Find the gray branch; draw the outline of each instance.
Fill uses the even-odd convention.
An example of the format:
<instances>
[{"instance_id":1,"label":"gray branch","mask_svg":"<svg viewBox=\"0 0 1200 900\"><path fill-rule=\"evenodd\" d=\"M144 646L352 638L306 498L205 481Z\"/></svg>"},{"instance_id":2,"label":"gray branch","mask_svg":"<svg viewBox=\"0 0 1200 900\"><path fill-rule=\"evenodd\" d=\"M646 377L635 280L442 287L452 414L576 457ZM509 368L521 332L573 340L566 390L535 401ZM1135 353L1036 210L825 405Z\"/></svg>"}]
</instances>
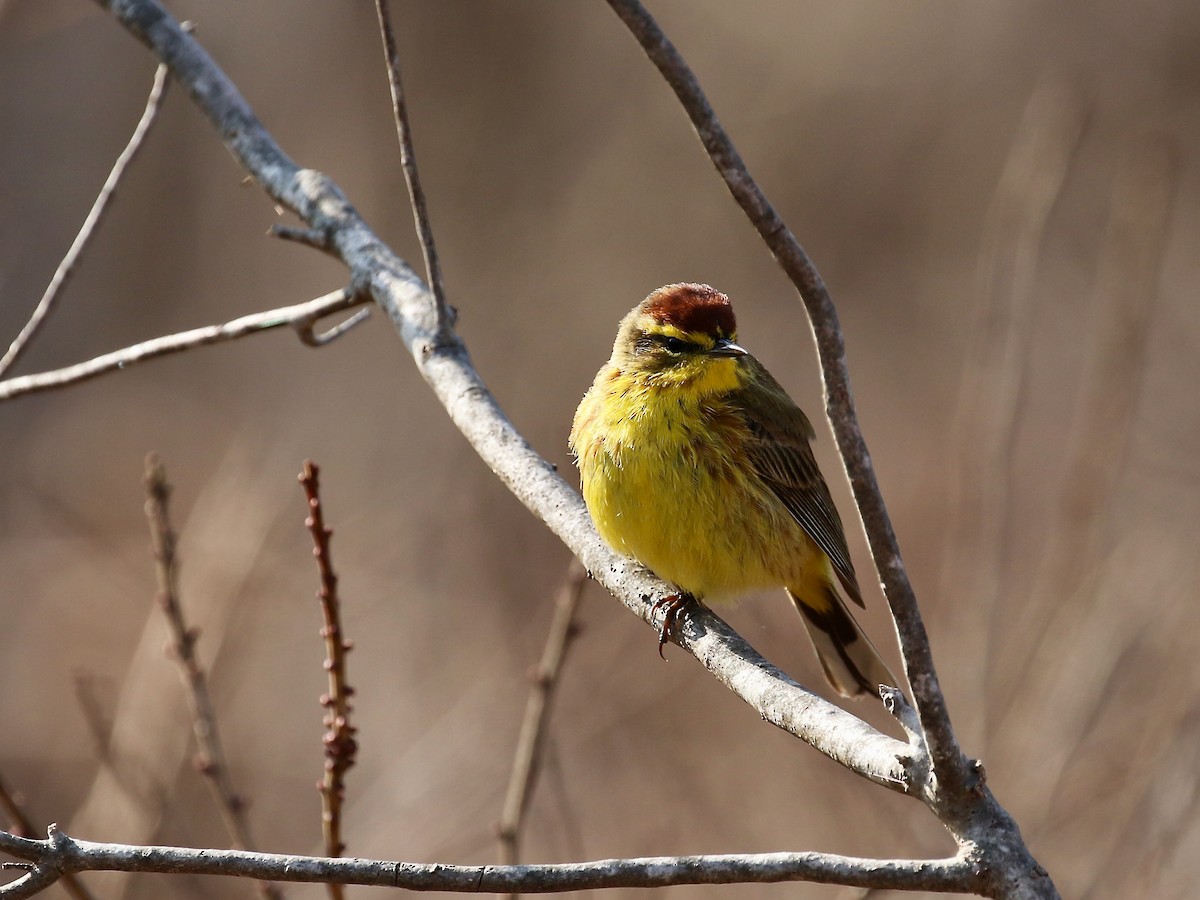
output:
<instances>
[{"instance_id":1,"label":"gray branch","mask_svg":"<svg viewBox=\"0 0 1200 900\"><path fill-rule=\"evenodd\" d=\"M80 230L54 274L51 281L28 321L0 360L0 377L15 364L54 309L65 287L106 213L110 202L127 168L137 155L155 120L167 87L168 67L159 65L144 112L126 146L115 163Z\"/></svg>"},{"instance_id":2,"label":"gray branch","mask_svg":"<svg viewBox=\"0 0 1200 900\"><path fill-rule=\"evenodd\" d=\"M615 859L565 864L499 866L464 866L259 853L247 851L125 845L73 840L52 825L48 841L31 841L0 832L0 849L34 863L30 872L0 890L1 900L32 895L67 872L102 871L232 876L280 882L336 883L391 887L408 890L474 893L552 893L593 889L705 884L763 883L803 881L864 887L960 893L979 881L979 874L965 857L930 860L877 860L818 853L780 853Z\"/></svg>"},{"instance_id":3,"label":"gray branch","mask_svg":"<svg viewBox=\"0 0 1200 900\"><path fill-rule=\"evenodd\" d=\"M363 310L323 335L314 335L313 326L321 318L363 303L364 299L342 289L307 302L248 315L220 325L211 325L153 339L96 357L90 360L60 369L0 381L0 402L26 394L66 387L109 372L123 370L137 363L207 345L225 342L286 325L296 329L302 341L312 346L321 346L360 322L367 310Z\"/></svg>"}]
</instances>

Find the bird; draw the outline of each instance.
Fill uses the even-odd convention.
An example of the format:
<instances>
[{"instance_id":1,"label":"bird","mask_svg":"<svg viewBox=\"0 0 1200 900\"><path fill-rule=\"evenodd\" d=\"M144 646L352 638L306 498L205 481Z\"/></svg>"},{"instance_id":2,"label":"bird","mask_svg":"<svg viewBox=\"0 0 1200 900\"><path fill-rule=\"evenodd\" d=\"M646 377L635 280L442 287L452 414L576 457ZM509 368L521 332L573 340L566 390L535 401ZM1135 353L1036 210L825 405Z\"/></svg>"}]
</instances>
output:
<instances>
[{"instance_id":1,"label":"bird","mask_svg":"<svg viewBox=\"0 0 1200 900\"><path fill-rule=\"evenodd\" d=\"M601 537L614 551L633 557L679 591L654 604L667 606L658 651L674 632L674 619L691 599L712 607L731 603L747 592L782 587L802 617L828 683L844 697L879 696L879 686L899 684L848 608L843 596L864 607L840 518L810 446L816 435L808 418L764 366L738 343L736 320L730 298L707 284L678 283L656 289L621 320L609 361L600 369L575 412L568 445L579 469L584 501Z\"/></svg>"}]
</instances>

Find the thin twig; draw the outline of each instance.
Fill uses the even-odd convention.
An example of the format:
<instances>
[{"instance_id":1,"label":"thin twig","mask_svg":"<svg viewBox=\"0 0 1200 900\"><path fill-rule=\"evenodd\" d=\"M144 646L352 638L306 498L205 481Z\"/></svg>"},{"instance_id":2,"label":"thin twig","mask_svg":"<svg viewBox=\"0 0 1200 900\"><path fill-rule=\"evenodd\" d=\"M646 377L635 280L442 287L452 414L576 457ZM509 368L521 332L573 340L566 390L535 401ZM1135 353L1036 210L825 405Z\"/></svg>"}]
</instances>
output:
<instances>
[{"instance_id":1,"label":"thin twig","mask_svg":"<svg viewBox=\"0 0 1200 900\"><path fill-rule=\"evenodd\" d=\"M204 672L195 653L198 631L187 625L178 593L177 578L176 537L169 520L168 503L171 490L166 480L165 467L155 453L146 458L145 479L147 498L145 509L150 528L158 585L157 600L164 612L172 637L172 651L184 678L198 750L196 765L209 784L234 847L249 850L254 849L246 814L246 800L234 790ZM262 881L258 888L263 897L278 898L282 896L277 887Z\"/></svg>"},{"instance_id":2,"label":"thin twig","mask_svg":"<svg viewBox=\"0 0 1200 900\"><path fill-rule=\"evenodd\" d=\"M221 325L214 325L156 338L64 368L0 381L0 403L21 395L65 387L109 372L123 370L137 363L202 346L220 343L283 326L293 327L306 344L320 345L332 339L329 334L313 335L313 326L321 318L364 303L366 298L342 289L307 302L244 316ZM363 319L363 310L332 330L338 336Z\"/></svg>"},{"instance_id":3,"label":"thin twig","mask_svg":"<svg viewBox=\"0 0 1200 900\"><path fill-rule=\"evenodd\" d=\"M108 207L109 202L128 166L135 157L155 120L167 87L169 71L168 66L159 64L144 112L125 148L119 156L75 239L60 263L40 301L26 324L0 360L0 377L4 374L20 357L52 311L82 254L96 231Z\"/></svg>"},{"instance_id":4,"label":"thin twig","mask_svg":"<svg viewBox=\"0 0 1200 900\"><path fill-rule=\"evenodd\" d=\"M532 797L540 767L549 716L561 668L572 639L578 632L576 615L587 577L586 569L576 560L572 560L565 579L557 594L554 614L540 662L531 675L532 685L519 735L509 782L498 828L501 862L508 865L517 864L519 857L519 842L526 812Z\"/></svg>"},{"instance_id":5,"label":"thin twig","mask_svg":"<svg viewBox=\"0 0 1200 900\"><path fill-rule=\"evenodd\" d=\"M355 762L357 744L354 735L357 729L348 723L352 706L350 700L355 691L347 682L346 657L353 644L344 638L340 618L340 603L337 587L338 579L332 567L330 544L333 530L325 525L319 492L319 468L310 460L306 460L299 480L304 490L309 511L305 524L311 532L314 544L313 555L317 562L321 586L317 593L322 609L324 624L320 632L325 642L327 656L324 665L328 678L328 692L321 697L321 704L327 711L323 722L327 729L323 739L326 757L322 781L317 785L322 798L322 823L327 856L339 857L346 847L341 838L341 812L345 798L344 774ZM337 900L342 896L340 885L330 884L330 896Z\"/></svg>"},{"instance_id":6,"label":"thin twig","mask_svg":"<svg viewBox=\"0 0 1200 900\"><path fill-rule=\"evenodd\" d=\"M712 161L730 191L800 293L816 340L826 397L826 409L855 497L877 570L896 625L906 671L927 740L935 774L942 785L960 790L971 781L967 764L957 744L935 670L927 635L857 418L851 390L843 336L833 302L814 264L750 175L736 148L716 117L690 67L638 0L607 0L679 98Z\"/></svg>"},{"instance_id":7,"label":"thin twig","mask_svg":"<svg viewBox=\"0 0 1200 900\"><path fill-rule=\"evenodd\" d=\"M399 56L392 27L387 0L376 0L376 8L388 71L393 110L400 146L402 167L408 188L417 233L421 246L429 286L435 302L437 332L435 340L444 341L449 337L452 322L446 298L440 264L424 193L420 181L413 144L411 125L401 79Z\"/></svg>"},{"instance_id":8,"label":"thin twig","mask_svg":"<svg viewBox=\"0 0 1200 900\"><path fill-rule=\"evenodd\" d=\"M222 850L101 843L72 839L52 825L50 841L33 841L0 832L0 850L52 872L97 870L231 876L313 883L336 880L341 883L393 887L407 890L489 894L514 892L545 893L624 887L662 887L670 885L764 883L794 881L946 892L968 892L981 886L987 876L968 856L921 860L876 860L820 853L793 852L621 859L562 864L506 866L469 866L415 863L352 858L328 858ZM7 886L0 888L0 898L8 899Z\"/></svg>"}]
</instances>

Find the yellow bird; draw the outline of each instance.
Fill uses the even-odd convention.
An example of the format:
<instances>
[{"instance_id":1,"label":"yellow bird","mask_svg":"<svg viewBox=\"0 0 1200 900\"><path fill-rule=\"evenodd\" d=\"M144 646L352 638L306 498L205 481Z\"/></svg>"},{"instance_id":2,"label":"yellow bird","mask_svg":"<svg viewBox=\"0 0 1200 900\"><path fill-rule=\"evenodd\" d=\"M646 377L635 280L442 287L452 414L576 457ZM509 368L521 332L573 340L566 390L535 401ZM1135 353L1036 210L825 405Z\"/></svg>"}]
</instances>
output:
<instances>
[{"instance_id":1,"label":"yellow bird","mask_svg":"<svg viewBox=\"0 0 1200 900\"><path fill-rule=\"evenodd\" d=\"M653 292L621 321L611 356L582 400L575 415L569 443L580 468L584 499L600 534L616 551L634 557L687 596L714 606L749 591L782 586L802 616L829 684L843 696L876 695L880 684L899 684L844 604L837 585L858 605L863 606L841 522L809 445L815 434L809 420L764 367L737 343L736 320L728 297L705 284L670 284ZM669 609L659 644L667 639L678 606Z\"/></svg>"}]
</instances>

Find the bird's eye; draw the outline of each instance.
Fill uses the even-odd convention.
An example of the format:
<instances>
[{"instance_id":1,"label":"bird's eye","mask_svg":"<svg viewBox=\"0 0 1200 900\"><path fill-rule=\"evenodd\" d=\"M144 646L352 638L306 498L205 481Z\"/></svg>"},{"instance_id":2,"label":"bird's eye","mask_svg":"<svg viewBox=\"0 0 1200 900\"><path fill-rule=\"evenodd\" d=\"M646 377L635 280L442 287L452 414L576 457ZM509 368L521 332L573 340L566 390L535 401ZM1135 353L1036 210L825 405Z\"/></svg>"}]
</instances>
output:
<instances>
[{"instance_id":1,"label":"bird's eye","mask_svg":"<svg viewBox=\"0 0 1200 900\"><path fill-rule=\"evenodd\" d=\"M686 341L675 337L667 336L662 339L662 344L670 353L679 354L686 352L693 349L693 345Z\"/></svg>"}]
</instances>

